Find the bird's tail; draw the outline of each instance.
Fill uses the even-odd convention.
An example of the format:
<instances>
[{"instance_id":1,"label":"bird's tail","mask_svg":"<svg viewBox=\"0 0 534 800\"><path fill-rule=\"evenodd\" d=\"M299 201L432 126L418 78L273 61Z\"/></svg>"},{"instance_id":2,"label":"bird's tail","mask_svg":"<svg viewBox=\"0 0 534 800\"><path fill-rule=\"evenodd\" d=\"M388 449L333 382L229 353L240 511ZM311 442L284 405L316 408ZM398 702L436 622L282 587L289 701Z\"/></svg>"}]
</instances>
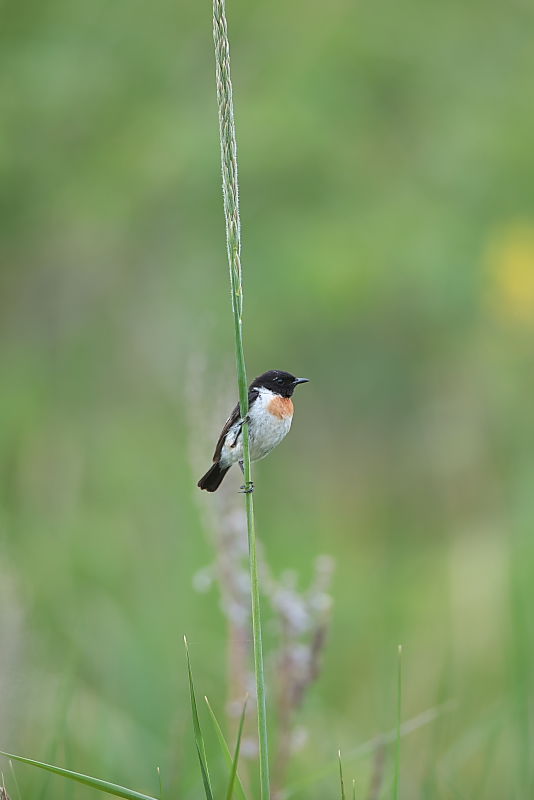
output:
<instances>
[{"instance_id":1,"label":"bird's tail","mask_svg":"<svg viewBox=\"0 0 534 800\"><path fill-rule=\"evenodd\" d=\"M199 481L197 485L201 489L210 492L216 491L220 485L225 475L230 467L221 467L218 463L214 463L208 471Z\"/></svg>"}]
</instances>

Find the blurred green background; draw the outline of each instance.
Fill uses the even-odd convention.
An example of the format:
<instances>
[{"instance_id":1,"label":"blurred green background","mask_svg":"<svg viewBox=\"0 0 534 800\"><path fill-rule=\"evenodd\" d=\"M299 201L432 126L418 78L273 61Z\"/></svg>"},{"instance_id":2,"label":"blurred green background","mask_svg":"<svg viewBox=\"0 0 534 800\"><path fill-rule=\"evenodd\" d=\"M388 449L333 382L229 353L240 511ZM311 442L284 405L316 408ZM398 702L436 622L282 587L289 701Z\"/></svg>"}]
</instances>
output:
<instances>
[{"instance_id":1,"label":"blurred green background","mask_svg":"<svg viewBox=\"0 0 534 800\"><path fill-rule=\"evenodd\" d=\"M255 469L257 528L273 573L296 568L305 584L317 554L336 558L332 621L322 671L299 716L309 738L292 760L291 780L300 780L344 751L347 778L358 777L364 798L373 759L350 760L350 750L395 724L396 645L403 643L403 719L452 699L454 709L402 740L402 797L527 799L534 796L533 760L534 588L534 434L532 409L534 338L534 109L532 98L534 10L525 2L301 2L228 0L240 164L247 357L250 377L275 367L312 379L297 395L294 429L279 450ZM3 121L0 139L2 264L0 274L0 747L156 793L159 764L171 797L199 798L202 790L194 751L181 635L188 633L199 691L224 715L226 631L217 592L196 593L192 578L213 556L200 511L215 498L199 494L190 453L196 447L208 467L218 429L236 394L222 205L209 2L7 1L2 5L0 91ZM88 798L92 792L20 767L17 772L23 798ZM323 800L339 796L334 773L299 795ZM192 424L186 404L198 401L207 429ZM238 488L239 474L227 479L231 492Z\"/></svg>"}]
</instances>

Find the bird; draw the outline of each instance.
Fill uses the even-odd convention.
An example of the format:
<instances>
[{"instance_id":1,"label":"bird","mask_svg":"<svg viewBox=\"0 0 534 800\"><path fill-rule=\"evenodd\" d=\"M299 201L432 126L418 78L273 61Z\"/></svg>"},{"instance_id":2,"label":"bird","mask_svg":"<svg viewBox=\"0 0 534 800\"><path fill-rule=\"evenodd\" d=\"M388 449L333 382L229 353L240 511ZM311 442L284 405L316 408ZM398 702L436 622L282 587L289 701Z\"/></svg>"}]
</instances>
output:
<instances>
[{"instance_id":1,"label":"bird","mask_svg":"<svg viewBox=\"0 0 534 800\"><path fill-rule=\"evenodd\" d=\"M209 492L216 492L230 467L237 462L243 471L243 442L242 431L244 423L248 421L249 429L250 457L252 461L260 460L269 454L285 437L289 431L292 423L294 407L291 398L296 387L300 384L307 383L309 379L296 377L290 373L279 370L269 370L253 380L248 389L248 413L245 419L241 419L240 404L236 405L224 426L217 443L213 457L213 465L198 482L198 487ZM252 492L255 486L251 483L240 488L247 493Z\"/></svg>"}]
</instances>

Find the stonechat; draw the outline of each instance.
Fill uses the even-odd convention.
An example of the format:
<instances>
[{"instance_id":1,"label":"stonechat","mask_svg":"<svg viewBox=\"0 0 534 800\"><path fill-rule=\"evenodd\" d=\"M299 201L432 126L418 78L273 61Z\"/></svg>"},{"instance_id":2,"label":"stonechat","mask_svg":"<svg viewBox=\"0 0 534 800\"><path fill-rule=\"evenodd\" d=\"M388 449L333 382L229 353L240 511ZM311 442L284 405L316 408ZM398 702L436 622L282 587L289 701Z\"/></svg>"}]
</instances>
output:
<instances>
[{"instance_id":1,"label":"stonechat","mask_svg":"<svg viewBox=\"0 0 534 800\"><path fill-rule=\"evenodd\" d=\"M271 370L259 376L250 384L248 392L248 414L246 420L249 426L249 436L251 460L256 461L263 458L284 439L291 427L294 409L291 397L297 385L308 382L307 378L297 378L292 374L278 370ZM227 472L234 463L238 462L243 472L243 454L242 429L245 421L241 417L238 403L224 426L217 443L213 458L213 465L197 484L199 488L212 492L217 490ZM247 491L252 491L252 487L242 487Z\"/></svg>"}]
</instances>

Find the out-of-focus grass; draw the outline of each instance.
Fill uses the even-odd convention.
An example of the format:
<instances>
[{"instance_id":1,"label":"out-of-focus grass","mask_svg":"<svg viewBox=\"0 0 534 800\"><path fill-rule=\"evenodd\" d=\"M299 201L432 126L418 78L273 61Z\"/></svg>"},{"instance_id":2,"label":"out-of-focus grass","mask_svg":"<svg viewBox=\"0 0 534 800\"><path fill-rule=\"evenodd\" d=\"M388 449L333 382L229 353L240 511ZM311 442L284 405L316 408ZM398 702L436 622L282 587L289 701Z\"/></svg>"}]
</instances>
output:
<instances>
[{"instance_id":1,"label":"out-of-focus grass","mask_svg":"<svg viewBox=\"0 0 534 800\"><path fill-rule=\"evenodd\" d=\"M241 173L250 373L280 366L311 377L310 391L298 399L292 436L258 468L256 502L259 535L275 568L308 571L317 552L337 557L334 619L322 676L301 715L309 740L293 760L292 781L343 752L346 775L354 770L346 754L395 722L395 647L404 642L403 718L453 697L458 710L402 740L402 792L407 796L528 797L532 790L532 715L534 543L531 290L534 190L531 27L533 11L525 6L396 4L362 7L343 0L327 7L275 2L265 7L236 2L232 10ZM68 767L156 794L158 763L168 792L186 799L200 792L189 718L180 636L187 630L201 690L214 698L224 697L224 675L216 658L226 643L216 596L193 594L191 576L211 558L193 498L196 480L187 457L188 436L204 436L207 462L220 424L210 418L206 434L185 429L186 366L199 350L210 365L205 394L224 377L233 385L219 193L209 8L199 4L69 4L28 2L4 7L0 45L0 87L5 121L0 139L2 258L0 293L1 746L45 758L64 725L56 759ZM17 767L23 797L40 796L41 777ZM308 791L307 798L338 797L335 774ZM52 777L46 795L82 798L88 790L59 786ZM373 767L372 757L357 766L363 788ZM63 697L73 663L72 696L66 711Z\"/></svg>"}]
</instances>

